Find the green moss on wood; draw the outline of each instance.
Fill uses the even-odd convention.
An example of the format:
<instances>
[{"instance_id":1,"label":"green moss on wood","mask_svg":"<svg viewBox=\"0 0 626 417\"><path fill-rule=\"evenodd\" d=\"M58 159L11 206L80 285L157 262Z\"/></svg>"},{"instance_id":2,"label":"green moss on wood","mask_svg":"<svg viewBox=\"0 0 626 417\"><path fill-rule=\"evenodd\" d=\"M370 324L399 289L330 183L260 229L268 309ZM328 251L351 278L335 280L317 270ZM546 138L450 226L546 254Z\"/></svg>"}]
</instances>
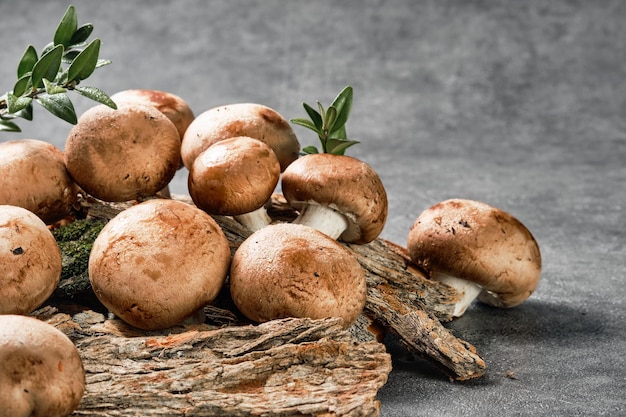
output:
<instances>
[{"instance_id":1,"label":"green moss on wood","mask_svg":"<svg viewBox=\"0 0 626 417\"><path fill-rule=\"evenodd\" d=\"M96 308L99 304L93 293L89 279L88 270L89 257L94 241L106 223L99 220L92 220L80 219L52 231L62 253L62 272L60 282L52 297L53 301L75 303Z\"/></svg>"}]
</instances>

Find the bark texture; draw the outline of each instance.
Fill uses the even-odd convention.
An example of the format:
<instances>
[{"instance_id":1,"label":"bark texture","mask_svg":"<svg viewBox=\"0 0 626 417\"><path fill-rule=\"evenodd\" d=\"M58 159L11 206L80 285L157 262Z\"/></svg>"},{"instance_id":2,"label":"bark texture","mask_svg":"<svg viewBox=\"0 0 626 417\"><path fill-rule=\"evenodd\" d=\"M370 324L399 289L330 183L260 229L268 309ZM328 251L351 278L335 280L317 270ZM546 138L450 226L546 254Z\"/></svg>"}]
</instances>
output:
<instances>
[{"instance_id":1,"label":"bark texture","mask_svg":"<svg viewBox=\"0 0 626 417\"><path fill-rule=\"evenodd\" d=\"M210 416L300 416L305 415L328 416L378 416L380 407L375 395L384 384L391 369L391 360L383 345L374 341L361 343L354 340L348 331L342 329L339 319L283 319L257 325L219 327L208 325L182 325L165 332L147 332L135 330L117 319L106 319L104 315L88 310L71 315L58 312L55 308L47 307L37 312L36 316L63 331L78 347L86 371L87 389L80 406L72 416L170 416L177 415Z\"/></svg>"}]
</instances>

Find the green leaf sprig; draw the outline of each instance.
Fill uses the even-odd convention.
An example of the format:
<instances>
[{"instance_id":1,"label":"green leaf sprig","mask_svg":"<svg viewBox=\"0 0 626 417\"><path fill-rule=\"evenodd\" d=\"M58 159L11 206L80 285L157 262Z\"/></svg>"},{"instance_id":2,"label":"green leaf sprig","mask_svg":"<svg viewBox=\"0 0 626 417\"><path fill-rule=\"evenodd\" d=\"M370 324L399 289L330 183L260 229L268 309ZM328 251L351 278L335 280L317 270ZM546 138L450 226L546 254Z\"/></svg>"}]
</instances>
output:
<instances>
[{"instance_id":1,"label":"green leaf sprig","mask_svg":"<svg viewBox=\"0 0 626 417\"><path fill-rule=\"evenodd\" d=\"M360 142L348 139L345 126L352 108L353 90L351 86L346 86L336 97L326 110L319 101L317 102L318 110L305 103L302 104L310 119L300 118L291 119L292 123L299 125L312 130L317 133L321 144L321 153L316 146L307 146L302 149L302 153L306 154L325 153L339 155L343 155L346 149Z\"/></svg>"},{"instance_id":2,"label":"green leaf sprig","mask_svg":"<svg viewBox=\"0 0 626 417\"><path fill-rule=\"evenodd\" d=\"M95 101L116 109L115 104L108 95L98 88L90 86L79 86L80 82L90 77L96 69L111 63L111 61L99 58L101 41L97 38L87 43L93 29L93 24L86 24L79 27L75 7L70 5L58 25L51 43L45 46L39 55L33 46L29 45L20 60L17 70L17 80L12 89L0 97L0 131L21 132L14 120L19 117L31 121L33 116L33 101L37 102L54 115L72 124L77 124L77 116L71 100L67 95L68 89Z\"/></svg>"}]
</instances>

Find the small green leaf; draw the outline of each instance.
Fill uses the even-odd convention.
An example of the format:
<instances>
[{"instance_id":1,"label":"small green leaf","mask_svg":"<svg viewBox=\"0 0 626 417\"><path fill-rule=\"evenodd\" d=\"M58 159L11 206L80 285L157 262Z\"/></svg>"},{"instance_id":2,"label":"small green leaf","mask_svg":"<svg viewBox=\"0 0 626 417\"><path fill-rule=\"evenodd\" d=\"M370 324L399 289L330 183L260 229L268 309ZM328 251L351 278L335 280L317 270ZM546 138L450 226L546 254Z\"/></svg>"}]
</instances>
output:
<instances>
[{"instance_id":1,"label":"small green leaf","mask_svg":"<svg viewBox=\"0 0 626 417\"><path fill-rule=\"evenodd\" d=\"M60 69L64 48L62 45L58 45L41 57L34 65L31 77L33 87L40 87L43 78L53 81Z\"/></svg>"},{"instance_id":2,"label":"small green leaf","mask_svg":"<svg viewBox=\"0 0 626 417\"><path fill-rule=\"evenodd\" d=\"M39 104L54 115L72 124L77 124L77 117L72 102L66 94L56 94L54 95L43 95L36 99Z\"/></svg>"},{"instance_id":3,"label":"small green leaf","mask_svg":"<svg viewBox=\"0 0 626 417\"><path fill-rule=\"evenodd\" d=\"M59 85L49 81L47 79L43 79L45 88L47 94L51 95L54 94L64 93L68 90Z\"/></svg>"},{"instance_id":4,"label":"small green leaf","mask_svg":"<svg viewBox=\"0 0 626 417\"><path fill-rule=\"evenodd\" d=\"M359 143L358 141L346 140L343 139L329 138L326 143L327 152L331 154L339 155L343 155L346 149L354 145Z\"/></svg>"},{"instance_id":5,"label":"small green leaf","mask_svg":"<svg viewBox=\"0 0 626 417\"><path fill-rule=\"evenodd\" d=\"M73 89L78 93L97 102L104 104L113 109L117 109L117 105L115 103L106 93L99 89L95 87L87 86L77 86Z\"/></svg>"},{"instance_id":6,"label":"small green leaf","mask_svg":"<svg viewBox=\"0 0 626 417\"><path fill-rule=\"evenodd\" d=\"M350 146L355 145L360 142L353 140L333 139L335 138L326 140L326 151L334 155L343 155L344 153Z\"/></svg>"},{"instance_id":7,"label":"small green leaf","mask_svg":"<svg viewBox=\"0 0 626 417\"><path fill-rule=\"evenodd\" d=\"M19 97L11 93L7 93L7 109L9 112L14 114L22 110L31 104L33 98L27 97Z\"/></svg>"},{"instance_id":8,"label":"small green leaf","mask_svg":"<svg viewBox=\"0 0 626 417\"><path fill-rule=\"evenodd\" d=\"M30 105L29 105L25 108L15 114L16 117L19 117L24 119L30 121L33 119L33 108L32 101Z\"/></svg>"},{"instance_id":9,"label":"small green leaf","mask_svg":"<svg viewBox=\"0 0 626 417\"><path fill-rule=\"evenodd\" d=\"M13 122L6 120L0 119L0 131L11 132L21 132L21 130L18 125Z\"/></svg>"},{"instance_id":10,"label":"small green leaf","mask_svg":"<svg viewBox=\"0 0 626 417\"><path fill-rule=\"evenodd\" d=\"M101 40L96 38L74 59L68 70L68 81L78 81L86 79L92 74L95 69L97 64Z\"/></svg>"},{"instance_id":11,"label":"small green leaf","mask_svg":"<svg viewBox=\"0 0 626 417\"><path fill-rule=\"evenodd\" d=\"M315 154L319 153L318 149L314 146L307 146L303 148L302 149L302 153L305 154Z\"/></svg>"},{"instance_id":12,"label":"small green leaf","mask_svg":"<svg viewBox=\"0 0 626 417\"><path fill-rule=\"evenodd\" d=\"M337 110L335 107L331 106L326 110L326 112L324 116L324 124L327 131L331 131L332 130L336 120L337 114Z\"/></svg>"},{"instance_id":13,"label":"small green leaf","mask_svg":"<svg viewBox=\"0 0 626 417\"><path fill-rule=\"evenodd\" d=\"M76 57L80 54L81 50L76 49L72 49L65 52L63 56L63 62L70 64L71 64Z\"/></svg>"},{"instance_id":14,"label":"small green leaf","mask_svg":"<svg viewBox=\"0 0 626 417\"><path fill-rule=\"evenodd\" d=\"M321 115L317 111L307 104L303 102L303 106L310 118L317 128L317 130L321 131L322 127L323 124Z\"/></svg>"},{"instance_id":15,"label":"small green leaf","mask_svg":"<svg viewBox=\"0 0 626 417\"><path fill-rule=\"evenodd\" d=\"M26 91L29 87L30 84L31 74L32 73L28 72L22 76L16 83L13 88L13 93L17 96L22 96Z\"/></svg>"},{"instance_id":16,"label":"small green leaf","mask_svg":"<svg viewBox=\"0 0 626 417\"><path fill-rule=\"evenodd\" d=\"M33 68L38 59L37 53L34 47L31 44L26 50L23 55L18 65L17 74L17 78L22 78L26 74L32 71Z\"/></svg>"},{"instance_id":17,"label":"small green leaf","mask_svg":"<svg viewBox=\"0 0 626 417\"><path fill-rule=\"evenodd\" d=\"M320 132L315 124L311 121L307 119L301 118L295 118L290 120L293 124L299 125L312 130L319 134ZM321 125L320 128L321 130Z\"/></svg>"},{"instance_id":18,"label":"small green leaf","mask_svg":"<svg viewBox=\"0 0 626 417\"><path fill-rule=\"evenodd\" d=\"M58 25L54 35L54 45L62 45L67 48L71 43L72 38L75 32L77 31L78 23L77 15L74 6L70 5L66 11L64 15Z\"/></svg>"},{"instance_id":19,"label":"small green leaf","mask_svg":"<svg viewBox=\"0 0 626 417\"><path fill-rule=\"evenodd\" d=\"M319 114L321 115L322 121L323 122L324 120L325 110L322 104L319 101L317 102Z\"/></svg>"},{"instance_id":20,"label":"small green leaf","mask_svg":"<svg viewBox=\"0 0 626 417\"><path fill-rule=\"evenodd\" d=\"M337 110L337 117L336 124L337 128L345 125L349 117L352 105L353 95L353 90L351 86L346 86L337 96L334 100L331 106L335 107Z\"/></svg>"},{"instance_id":21,"label":"small green leaf","mask_svg":"<svg viewBox=\"0 0 626 417\"><path fill-rule=\"evenodd\" d=\"M92 32L94 28L92 24L88 23L83 25L76 30L73 34L70 40L70 46L78 45L87 41Z\"/></svg>"},{"instance_id":22,"label":"small green leaf","mask_svg":"<svg viewBox=\"0 0 626 417\"><path fill-rule=\"evenodd\" d=\"M329 137L340 139L347 139L347 135L345 125L344 125L331 132L330 131Z\"/></svg>"},{"instance_id":23,"label":"small green leaf","mask_svg":"<svg viewBox=\"0 0 626 417\"><path fill-rule=\"evenodd\" d=\"M348 101L352 101L353 92L353 88L352 87L348 85L337 95L331 104L333 106L337 107L338 109L342 107L344 103Z\"/></svg>"}]
</instances>

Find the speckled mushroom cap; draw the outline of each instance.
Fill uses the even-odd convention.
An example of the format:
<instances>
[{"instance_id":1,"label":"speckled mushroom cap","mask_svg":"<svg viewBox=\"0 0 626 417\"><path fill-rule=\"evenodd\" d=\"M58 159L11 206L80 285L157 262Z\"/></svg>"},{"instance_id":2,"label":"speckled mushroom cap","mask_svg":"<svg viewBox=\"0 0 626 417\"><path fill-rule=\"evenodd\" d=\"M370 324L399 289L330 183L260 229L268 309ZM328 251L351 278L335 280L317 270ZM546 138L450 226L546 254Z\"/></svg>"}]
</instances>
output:
<instances>
[{"instance_id":1,"label":"speckled mushroom cap","mask_svg":"<svg viewBox=\"0 0 626 417\"><path fill-rule=\"evenodd\" d=\"M507 212L478 201L462 199L450 199L434 205L420 214L412 226L408 236L407 248L413 261L428 271L435 271L473 282L484 288L479 296L479 300L491 305L501 307L513 307L523 302L533 293L539 282L541 271L541 257L538 245L531 233L523 224Z\"/></svg>"},{"instance_id":2,"label":"speckled mushroom cap","mask_svg":"<svg viewBox=\"0 0 626 417\"><path fill-rule=\"evenodd\" d=\"M288 317L307 317L315 319L329 317L341 317L346 327L350 326L364 309L366 294L366 282L364 273L355 256L341 244L309 226L285 223L280 223L267 226L254 233L242 243L234 255L230 271L230 291L234 302L238 309L251 320L259 322Z\"/></svg>"},{"instance_id":3,"label":"speckled mushroom cap","mask_svg":"<svg viewBox=\"0 0 626 417\"><path fill-rule=\"evenodd\" d=\"M167 328L184 321L216 297L224 283L229 266L231 254L229 244L221 228L207 213L189 204L174 200L153 199L128 208L107 223L94 242L89 261L89 275L94 292L103 305L127 323L140 329L151 330Z\"/></svg>"},{"instance_id":4,"label":"speckled mushroom cap","mask_svg":"<svg viewBox=\"0 0 626 417\"><path fill-rule=\"evenodd\" d=\"M70 132L65 145L65 163L72 178L88 194L105 201L126 201L154 195L168 184L174 176L179 165L181 141L178 132L172 122L154 107L136 103L123 103L115 110L103 105L94 106L81 115L77 123Z\"/></svg>"},{"instance_id":5,"label":"speckled mushroom cap","mask_svg":"<svg viewBox=\"0 0 626 417\"><path fill-rule=\"evenodd\" d=\"M19 206L34 212L47 224L51 224L66 217L78 205L77 200L78 188L67 172L62 151L51 144L40 140L30 139L20 139L0 143L0 204Z\"/></svg>"},{"instance_id":6,"label":"speckled mushroom cap","mask_svg":"<svg viewBox=\"0 0 626 417\"><path fill-rule=\"evenodd\" d=\"M386 191L377 173L366 163L350 156L320 153L303 156L289 166L282 175L281 186L283 195L295 210L301 210L305 204L317 204L327 206L343 214L348 220L348 229L341 234L340 239L346 242L361 244L369 243L378 237L382 231L386 222L388 207Z\"/></svg>"},{"instance_id":7,"label":"speckled mushroom cap","mask_svg":"<svg viewBox=\"0 0 626 417\"><path fill-rule=\"evenodd\" d=\"M181 154L185 166L190 169L196 157L204 150L218 141L238 136L248 136L262 141L272 148L278 158L282 171L299 156L300 146L294 131L284 117L274 110L266 106L253 103L237 103L210 109L198 115L188 128L183 138Z\"/></svg>"},{"instance_id":8,"label":"speckled mushroom cap","mask_svg":"<svg viewBox=\"0 0 626 417\"><path fill-rule=\"evenodd\" d=\"M82 362L77 349L68 337L53 326L34 318L20 315L0 315L0 388L0 416L15 417L62 417L70 415L79 405L85 390L85 375Z\"/></svg>"},{"instance_id":9,"label":"speckled mushroom cap","mask_svg":"<svg viewBox=\"0 0 626 417\"><path fill-rule=\"evenodd\" d=\"M188 177L188 189L193 200L196 205L211 214L226 215L238 215L250 212L261 207L271 198L280 177L280 166L277 158L269 146L259 140L247 137L235 137L215 143L200 154L193 163Z\"/></svg>"},{"instance_id":10,"label":"speckled mushroom cap","mask_svg":"<svg viewBox=\"0 0 626 417\"><path fill-rule=\"evenodd\" d=\"M53 235L42 220L33 213L23 208L9 205L0 205L0 314L28 314L45 302L51 295L59 282L62 270L62 258L60 250Z\"/></svg>"},{"instance_id":11,"label":"speckled mushroom cap","mask_svg":"<svg viewBox=\"0 0 626 417\"><path fill-rule=\"evenodd\" d=\"M116 104L131 103L139 103L152 106L156 108L167 117L175 126L179 134L181 141L187 128L195 118L194 113L186 101L179 96L169 92L149 89L130 89L117 92L110 97Z\"/></svg>"}]
</instances>

